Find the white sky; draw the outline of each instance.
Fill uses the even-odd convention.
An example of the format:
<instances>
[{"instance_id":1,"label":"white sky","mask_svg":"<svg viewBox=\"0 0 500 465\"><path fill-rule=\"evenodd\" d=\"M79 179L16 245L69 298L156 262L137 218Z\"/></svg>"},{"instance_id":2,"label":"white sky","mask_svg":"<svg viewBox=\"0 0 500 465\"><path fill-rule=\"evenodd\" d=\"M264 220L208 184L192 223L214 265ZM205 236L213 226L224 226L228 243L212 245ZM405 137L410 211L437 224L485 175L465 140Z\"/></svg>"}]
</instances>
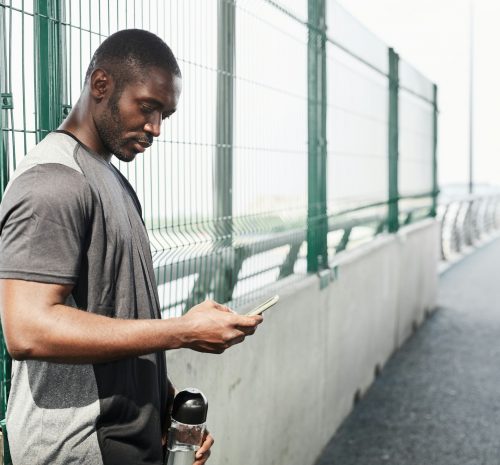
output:
<instances>
[{"instance_id":1,"label":"white sky","mask_svg":"<svg viewBox=\"0 0 500 465\"><path fill-rule=\"evenodd\" d=\"M353 15L387 44L395 48L398 53L438 85L439 104L440 108L438 157L440 185L468 182L469 130L469 62L470 0L337 0ZM500 185L500 92L500 60L498 52L500 41L500 0L472 0L474 7L474 49L475 55L474 116L474 182Z\"/></svg>"}]
</instances>

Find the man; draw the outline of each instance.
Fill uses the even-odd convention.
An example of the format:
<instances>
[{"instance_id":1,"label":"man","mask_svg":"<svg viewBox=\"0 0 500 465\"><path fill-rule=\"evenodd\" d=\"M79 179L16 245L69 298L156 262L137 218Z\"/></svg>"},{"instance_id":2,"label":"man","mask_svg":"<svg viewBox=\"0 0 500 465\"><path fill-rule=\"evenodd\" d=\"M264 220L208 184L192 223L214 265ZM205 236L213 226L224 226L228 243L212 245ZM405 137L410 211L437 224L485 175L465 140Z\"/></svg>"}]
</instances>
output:
<instances>
[{"instance_id":1,"label":"man","mask_svg":"<svg viewBox=\"0 0 500 465\"><path fill-rule=\"evenodd\" d=\"M110 36L96 51L89 67L81 96L71 113L58 130L50 134L25 157L10 183L0 208L0 308L7 347L14 360L7 419L12 458L15 465L56 465L69 463L119 465L162 464L162 436L168 416L168 392L172 389L167 378L164 350L184 347L203 352L219 353L253 333L263 318L237 315L224 306L207 300L181 317L162 321L147 234L142 220L139 202L132 188L110 161L112 155L127 162L146 149L160 133L161 122L175 112L181 89L181 74L171 49L160 39L147 31L125 30ZM197 456L196 465L206 463L213 440L208 434Z\"/></svg>"}]
</instances>

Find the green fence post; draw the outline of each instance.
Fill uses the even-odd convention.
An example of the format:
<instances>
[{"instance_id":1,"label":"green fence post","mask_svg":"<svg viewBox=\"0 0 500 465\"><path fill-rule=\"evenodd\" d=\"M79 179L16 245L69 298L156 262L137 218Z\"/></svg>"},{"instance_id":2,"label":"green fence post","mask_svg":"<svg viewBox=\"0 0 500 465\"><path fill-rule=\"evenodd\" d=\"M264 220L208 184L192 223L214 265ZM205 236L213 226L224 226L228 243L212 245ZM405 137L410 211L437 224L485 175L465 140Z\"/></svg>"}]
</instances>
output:
<instances>
[{"instance_id":1,"label":"green fence post","mask_svg":"<svg viewBox=\"0 0 500 465\"><path fill-rule=\"evenodd\" d=\"M6 27L5 8L0 8L0 199L8 182L9 176L9 163L7 151L6 136L5 134L8 129L7 118L7 111L12 105L12 96L11 89L8 82L8 71Z\"/></svg>"},{"instance_id":2,"label":"green fence post","mask_svg":"<svg viewBox=\"0 0 500 465\"><path fill-rule=\"evenodd\" d=\"M432 197L432 201L431 216L436 218L437 212L437 207L439 191L438 180L437 153L438 129L438 115L437 92L437 86L435 83L433 86L433 178Z\"/></svg>"},{"instance_id":3,"label":"green fence post","mask_svg":"<svg viewBox=\"0 0 500 465\"><path fill-rule=\"evenodd\" d=\"M58 127L62 118L62 97L61 93L63 76L62 70L61 29L61 7L60 0L37 0L35 4L35 29L37 100L37 143L41 140L51 131Z\"/></svg>"},{"instance_id":4,"label":"green fence post","mask_svg":"<svg viewBox=\"0 0 500 465\"><path fill-rule=\"evenodd\" d=\"M9 179L9 161L6 142L4 132L4 127L6 130L8 126L6 122L6 110L4 104L4 100L8 98L3 96L9 92L4 92L5 88L3 84L0 84L0 95L1 99L0 106L0 201ZM3 61L0 56L0 68L3 68ZM2 52L1 38L0 41L0 55ZM2 82L1 77L0 82ZM1 15L0 20L1 22Z\"/></svg>"},{"instance_id":5,"label":"green fence post","mask_svg":"<svg viewBox=\"0 0 500 465\"><path fill-rule=\"evenodd\" d=\"M326 180L327 160L326 133L326 111L327 103L326 80L326 7L325 0L308 0L308 21L309 25L308 48L308 202L307 251L307 272L315 272L328 267L327 233L328 229Z\"/></svg>"},{"instance_id":6,"label":"green fence post","mask_svg":"<svg viewBox=\"0 0 500 465\"><path fill-rule=\"evenodd\" d=\"M399 197L398 174L399 142L398 94L399 88L399 57L393 48L389 48L389 132L388 136L389 166L389 181L388 192L389 196L388 227L389 232L396 232L399 228Z\"/></svg>"},{"instance_id":7,"label":"green fence post","mask_svg":"<svg viewBox=\"0 0 500 465\"><path fill-rule=\"evenodd\" d=\"M225 302L230 300L237 276L233 276L234 264L234 256L231 252L233 228L232 207L233 144L234 73L235 65L235 0L218 0L218 13L219 23L217 40L218 44L217 106L216 111L216 149L214 165L214 216L216 220L216 242L221 248L221 259L217 270L212 270L213 280L214 297L216 301Z\"/></svg>"},{"instance_id":8,"label":"green fence post","mask_svg":"<svg viewBox=\"0 0 500 465\"><path fill-rule=\"evenodd\" d=\"M5 8L0 8L0 201L9 180L9 158L7 150L6 136L8 128L7 111L13 107L12 94L8 77L7 40L6 35L6 27ZM0 420L2 435L2 446L3 450L0 452L3 458L3 465L11 465L12 463L9 450L5 422L6 411L11 382L11 367L12 363L11 358L7 350L1 326L0 327Z\"/></svg>"},{"instance_id":9,"label":"green fence post","mask_svg":"<svg viewBox=\"0 0 500 465\"><path fill-rule=\"evenodd\" d=\"M7 112L9 107L6 95L11 95L11 90L9 86L8 73L8 69L6 27L5 8L0 8L0 92L1 96L0 103L0 199L1 199L9 178L9 160L7 151L6 136L8 128ZM1 386L0 393L1 397L0 402L0 412L1 420L5 418L8 396L10 387L11 367L11 360L6 348L3 336L3 331L0 331L0 380Z\"/></svg>"}]
</instances>

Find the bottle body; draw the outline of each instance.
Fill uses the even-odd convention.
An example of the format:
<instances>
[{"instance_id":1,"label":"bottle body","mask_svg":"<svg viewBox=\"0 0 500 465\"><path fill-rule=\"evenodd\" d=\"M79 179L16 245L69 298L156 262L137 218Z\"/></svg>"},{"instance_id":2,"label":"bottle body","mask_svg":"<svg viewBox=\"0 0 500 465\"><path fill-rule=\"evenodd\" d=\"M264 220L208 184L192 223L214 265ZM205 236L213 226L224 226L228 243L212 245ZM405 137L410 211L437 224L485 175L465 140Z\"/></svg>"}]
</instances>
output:
<instances>
[{"instance_id":1,"label":"bottle body","mask_svg":"<svg viewBox=\"0 0 500 465\"><path fill-rule=\"evenodd\" d=\"M168 460L167 465L192 465L195 460L195 453L200 447L202 443L205 430L205 423L192 425L179 422L173 419L168 436Z\"/></svg>"},{"instance_id":2,"label":"bottle body","mask_svg":"<svg viewBox=\"0 0 500 465\"><path fill-rule=\"evenodd\" d=\"M166 465L192 465L195 461L195 451L189 450L187 451L168 452L168 457Z\"/></svg>"}]
</instances>

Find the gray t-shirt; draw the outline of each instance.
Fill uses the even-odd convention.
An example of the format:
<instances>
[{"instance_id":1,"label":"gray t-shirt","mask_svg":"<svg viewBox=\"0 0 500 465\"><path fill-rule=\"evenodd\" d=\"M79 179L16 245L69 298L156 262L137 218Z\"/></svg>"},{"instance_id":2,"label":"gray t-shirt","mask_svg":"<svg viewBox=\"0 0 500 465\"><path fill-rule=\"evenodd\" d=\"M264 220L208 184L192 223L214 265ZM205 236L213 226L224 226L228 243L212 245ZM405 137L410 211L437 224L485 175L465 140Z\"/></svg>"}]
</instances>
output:
<instances>
[{"instance_id":1,"label":"gray t-shirt","mask_svg":"<svg viewBox=\"0 0 500 465\"><path fill-rule=\"evenodd\" d=\"M156 319L161 317L147 233L141 218L141 207L133 189L118 170L66 132L52 132L23 159L8 187L0 207L0 277L48 283L75 285L68 305L81 310L114 318L133 319ZM167 378L164 352L99 364L60 364L31 360L13 361L12 384L7 413L7 426L14 465L61 465L70 463L116 465L162 464L161 425L166 413Z\"/></svg>"}]
</instances>

